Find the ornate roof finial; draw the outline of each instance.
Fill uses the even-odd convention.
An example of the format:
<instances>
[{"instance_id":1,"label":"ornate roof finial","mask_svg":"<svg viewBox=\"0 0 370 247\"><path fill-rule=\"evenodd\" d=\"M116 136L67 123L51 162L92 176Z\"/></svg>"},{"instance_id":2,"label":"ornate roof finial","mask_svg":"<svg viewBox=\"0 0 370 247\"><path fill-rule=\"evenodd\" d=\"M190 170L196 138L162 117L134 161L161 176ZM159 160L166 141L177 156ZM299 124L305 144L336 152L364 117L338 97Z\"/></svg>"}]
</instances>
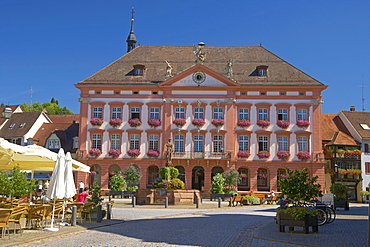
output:
<instances>
[{"instance_id":1,"label":"ornate roof finial","mask_svg":"<svg viewBox=\"0 0 370 247\"><path fill-rule=\"evenodd\" d=\"M165 61L167 65L166 70L166 79L171 78L173 76L172 73L173 67L170 62L166 60L167 61Z\"/></svg>"},{"instance_id":2,"label":"ornate roof finial","mask_svg":"<svg viewBox=\"0 0 370 247\"><path fill-rule=\"evenodd\" d=\"M195 64L203 64L203 63L205 59L205 52L202 51L203 46L205 46L205 43L201 42L198 45L198 49L194 43L193 50L193 52L196 57L197 58L195 62L197 63Z\"/></svg>"},{"instance_id":3,"label":"ornate roof finial","mask_svg":"<svg viewBox=\"0 0 370 247\"><path fill-rule=\"evenodd\" d=\"M136 37L134 33L134 7L132 7L132 12L131 10L132 15L131 22L131 26L129 35L126 41L128 46L127 47L127 52L129 52L133 49L134 49L137 42Z\"/></svg>"},{"instance_id":4,"label":"ornate roof finial","mask_svg":"<svg viewBox=\"0 0 370 247\"><path fill-rule=\"evenodd\" d=\"M225 66L226 75L227 77L232 79L233 77L233 67L232 69L233 63L234 61L231 59L229 59L229 63L228 61L226 68Z\"/></svg>"}]
</instances>

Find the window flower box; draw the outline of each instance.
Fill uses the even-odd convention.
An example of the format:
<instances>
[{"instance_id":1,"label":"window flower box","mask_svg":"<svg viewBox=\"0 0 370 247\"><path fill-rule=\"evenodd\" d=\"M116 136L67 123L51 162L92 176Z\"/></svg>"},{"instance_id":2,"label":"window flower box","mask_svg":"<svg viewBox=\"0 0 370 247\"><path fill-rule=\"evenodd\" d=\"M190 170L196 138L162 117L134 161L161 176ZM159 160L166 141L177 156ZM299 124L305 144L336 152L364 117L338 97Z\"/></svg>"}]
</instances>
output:
<instances>
[{"instance_id":1,"label":"window flower box","mask_svg":"<svg viewBox=\"0 0 370 247\"><path fill-rule=\"evenodd\" d=\"M298 159L303 160L301 161L306 161L310 159L311 158L311 154L307 151L299 151L297 154Z\"/></svg>"},{"instance_id":2,"label":"window flower box","mask_svg":"<svg viewBox=\"0 0 370 247\"><path fill-rule=\"evenodd\" d=\"M362 171L358 169L348 169L347 172L349 173L346 173L353 176L357 175L361 175L362 173Z\"/></svg>"},{"instance_id":3,"label":"window flower box","mask_svg":"<svg viewBox=\"0 0 370 247\"><path fill-rule=\"evenodd\" d=\"M140 151L138 150L128 150L127 153L130 157L136 157L140 155Z\"/></svg>"},{"instance_id":4,"label":"window flower box","mask_svg":"<svg viewBox=\"0 0 370 247\"><path fill-rule=\"evenodd\" d=\"M101 151L100 149L92 148L94 149L90 149L89 152L90 155L96 157L100 156L102 152Z\"/></svg>"},{"instance_id":5,"label":"window flower box","mask_svg":"<svg viewBox=\"0 0 370 247\"><path fill-rule=\"evenodd\" d=\"M250 156L250 152L248 151L239 151L237 154L238 157L241 158L248 158Z\"/></svg>"},{"instance_id":6,"label":"window flower box","mask_svg":"<svg viewBox=\"0 0 370 247\"><path fill-rule=\"evenodd\" d=\"M205 120L203 119L194 119L192 122L193 125L197 127L201 127L205 124Z\"/></svg>"},{"instance_id":7,"label":"window flower box","mask_svg":"<svg viewBox=\"0 0 370 247\"><path fill-rule=\"evenodd\" d=\"M291 154L287 151L278 151L277 154L278 158L281 160L285 161L289 159L290 155Z\"/></svg>"},{"instance_id":8,"label":"window flower box","mask_svg":"<svg viewBox=\"0 0 370 247\"><path fill-rule=\"evenodd\" d=\"M186 123L186 119L184 118L177 118L173 120L173 124L174 124L179 127L183 127Z\"/></svg>"},{"instance_id":9,"label":"window flower box","mask_svg":"<svg viewBox=\"0 0 370 247\"><path fill-rule=\"evenodd\" d=\"M122 152L118 149L110 149L108 153L108 155L114 157L118 157L121 153Z\"/></svg>"},{"instance_id":10,"label":"window flower box","mask_svg":"<svg viewBox=\"0 0 370 247\"><path fill-rule=\"evenodd\" d=\"M267 128L270 124L270 122L266 120L258 120L257 123L258 126L262 128Z\"/></svg>"},{"instance_id":11,"label":"window flower box","mask_svg":"<svg viewBox=\"0 0 370 247\"><path fill-rule=\"evenodd\" d=\"M238 119L237 126L238 126L242 128L246 128L250 126L251 124L252 123L248 120L243 119L239 120Z\"/></svg>"},{"instance_id":12,"label":"window flower box","mask_svg":"<svg viewBox=\"0 0 370 247\"><path fill-rule=\"evenodd\" d=\"M216 127L220 127L224 125L224 120L222 119L213 119L211 123Z\"/></svg>"},{"instance_id":13,"label":"window flower box","mask_svg":"<svg viewBox=\"0 0 370 247\"><path fill-rule=\"evenodd\" d=\"M90 122L93 126L101 126L103 123L104 122L103 119L99 118L92 118L91 117Z\"/></svg>"},{"instance_id":14,"label":"window flower box","mask_svg":"<svg viewBox=\"0 0 370 247\"><path fill-rule=\"evenodd\" d=\"M268 151L261 151L257 153L257 156L261 159L265 159L269 158L270 154Z\"/></svg>"},{"instance_id":15,"label":"window flower box","mask_svg":"<svg viewBox=\"0 0 370 247\"><path fill-rule=\"evenodd\" d=\"M150 157L155 158L159 156L159 151L155 150L150 150L146 153L148 157Z\"/></svg>"},{"instance_id":16,"label":"window flower box","mask_svg":"<svg viewBox=\"0 0 370 247\"><path fill-rule=\"evenodd\" d=\"M277 122L277 126L283 129L287 129L289 127L290 123L290 122L282 120L278 120Z\"/></svg>"},{"instance_id":17,"label":"window flower box","mask_svg":"<svg viewBox=\"0 0 370 247\"><path fill-rule=\"evenodd\" d=\"M279 175L278 176L279 180L281 178L286 178L290 176L287 174L281 174Z\"/></svg>"},{"instance_id":18,"label":"window flower box","mask_svg":"<svg viewBox=\"0 0 370 247\"><path fill-rule=\"evenodd\" d=\"M122 120L120 119L115 118L117 119L111 119L109 122L109 124L113 127L117 127L121 125L122 124Z\"/></svg>"},{"instance_id":19,"label":"window flower box","mask_svg":"<svg viewBox=\"0 0 370 247\"><path fill-rule=\"evenodd\" d=\"M149 119L148 121L148 125L153 128L155 128L161 125L161 123L160 119Z\"/></svg>"},{"instance_id":20,"label":"window flower box","mask_svg":"<svg viewBox=\"0 0 370 247\"><path fill-rule=\"evenodd\" d=\"M137 127L141 125L142 123L140 119L136 118L132 119L129 119L128 122L131 127Z\"/></svg>"},{"instance_id":21,"label":"window flower box","mask_svg":"<svg viewBox=\"0 0 370 247\"><path fill-rule=\"evenodd\" d=\"M298 120L296 124L299 128L308 128L310 124L310 122L306 120Z\"/></svg>"}]
</instances>

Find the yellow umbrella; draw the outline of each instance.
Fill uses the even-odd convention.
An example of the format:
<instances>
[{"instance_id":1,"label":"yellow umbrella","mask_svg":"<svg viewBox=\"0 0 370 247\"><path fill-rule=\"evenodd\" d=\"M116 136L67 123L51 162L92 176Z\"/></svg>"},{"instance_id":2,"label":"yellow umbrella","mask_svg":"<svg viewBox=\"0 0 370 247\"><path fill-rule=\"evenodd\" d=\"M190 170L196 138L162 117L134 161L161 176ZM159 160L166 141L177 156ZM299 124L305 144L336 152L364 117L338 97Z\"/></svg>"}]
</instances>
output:
<instances>
[{"instance_id":1,"label":"yellow umbrella","mask_svg":"<svg viewBox=\"0 0 370 247\"><path fill-rule=\"evenodd\" d=\"M0 170L11 170L15 165L19 165L21 170L42 171L52 171L56 162L58 154L38 145L21 146L16 144L11 143L0 137ZM72 160L72 170L79 171L88 172L90 171L90 167L76 160Z\"/></svg>"}]
</instances>

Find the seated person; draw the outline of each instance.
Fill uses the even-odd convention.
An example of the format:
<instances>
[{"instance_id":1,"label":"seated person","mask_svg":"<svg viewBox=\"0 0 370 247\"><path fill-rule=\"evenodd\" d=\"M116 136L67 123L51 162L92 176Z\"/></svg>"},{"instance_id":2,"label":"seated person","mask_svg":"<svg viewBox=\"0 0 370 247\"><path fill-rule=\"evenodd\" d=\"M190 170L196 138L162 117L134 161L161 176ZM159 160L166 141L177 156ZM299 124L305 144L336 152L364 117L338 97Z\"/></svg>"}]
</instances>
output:
<instances>
[{"instance_id":1,"label":"seated person","mask_svg":"<svg viewBox=\"0 0 370 247\"><path fill-rule=\"evenodd\" d=\"M275 194L273 190L272 190L270 194L266 196L269 198L271 198L275 196Z\"/></svg>"},{"instance_id":2,"label":"seated person","mask_svg":"<svg viewBox=\"0 0 370 247\"><path fill-rule=\"evenodd\" d=\"M25 194L23 195L22 195L20 199L19 198L18 203L29 203L29 200L27 196L29 195Z\"/></svg>"},{"instance_id":3,"label":"seated person","mask_svg":"<svg viewBox=\"0 0 370 247\"><path fill-rule=\"evenodd\" d=\"M78 195L78 197L77 202L80 203L84 203L86 198L90 196L87 192L88 190L88 188L85 188L83 192Z\"/></svg>"}]
</instances>

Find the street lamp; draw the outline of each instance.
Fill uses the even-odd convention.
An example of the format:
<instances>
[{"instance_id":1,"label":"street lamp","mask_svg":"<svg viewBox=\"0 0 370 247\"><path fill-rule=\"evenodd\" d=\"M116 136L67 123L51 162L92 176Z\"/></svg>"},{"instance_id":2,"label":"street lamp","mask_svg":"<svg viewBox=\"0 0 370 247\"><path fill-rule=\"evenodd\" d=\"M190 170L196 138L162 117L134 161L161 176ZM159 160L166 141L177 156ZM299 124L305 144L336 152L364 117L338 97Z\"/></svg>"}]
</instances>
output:
<instances>
[{"instance_id":1,"label":"street lamp","mask_svg":"<svg viewBox=\"0 0 370 247\"><path fill-rule=\"evenodd\" d=\"M6 106L3 110L1 114L2 114L2 118L9 119L11 117L12 113L12 109L8 106Z\"/></svg>"}]
</instances>

